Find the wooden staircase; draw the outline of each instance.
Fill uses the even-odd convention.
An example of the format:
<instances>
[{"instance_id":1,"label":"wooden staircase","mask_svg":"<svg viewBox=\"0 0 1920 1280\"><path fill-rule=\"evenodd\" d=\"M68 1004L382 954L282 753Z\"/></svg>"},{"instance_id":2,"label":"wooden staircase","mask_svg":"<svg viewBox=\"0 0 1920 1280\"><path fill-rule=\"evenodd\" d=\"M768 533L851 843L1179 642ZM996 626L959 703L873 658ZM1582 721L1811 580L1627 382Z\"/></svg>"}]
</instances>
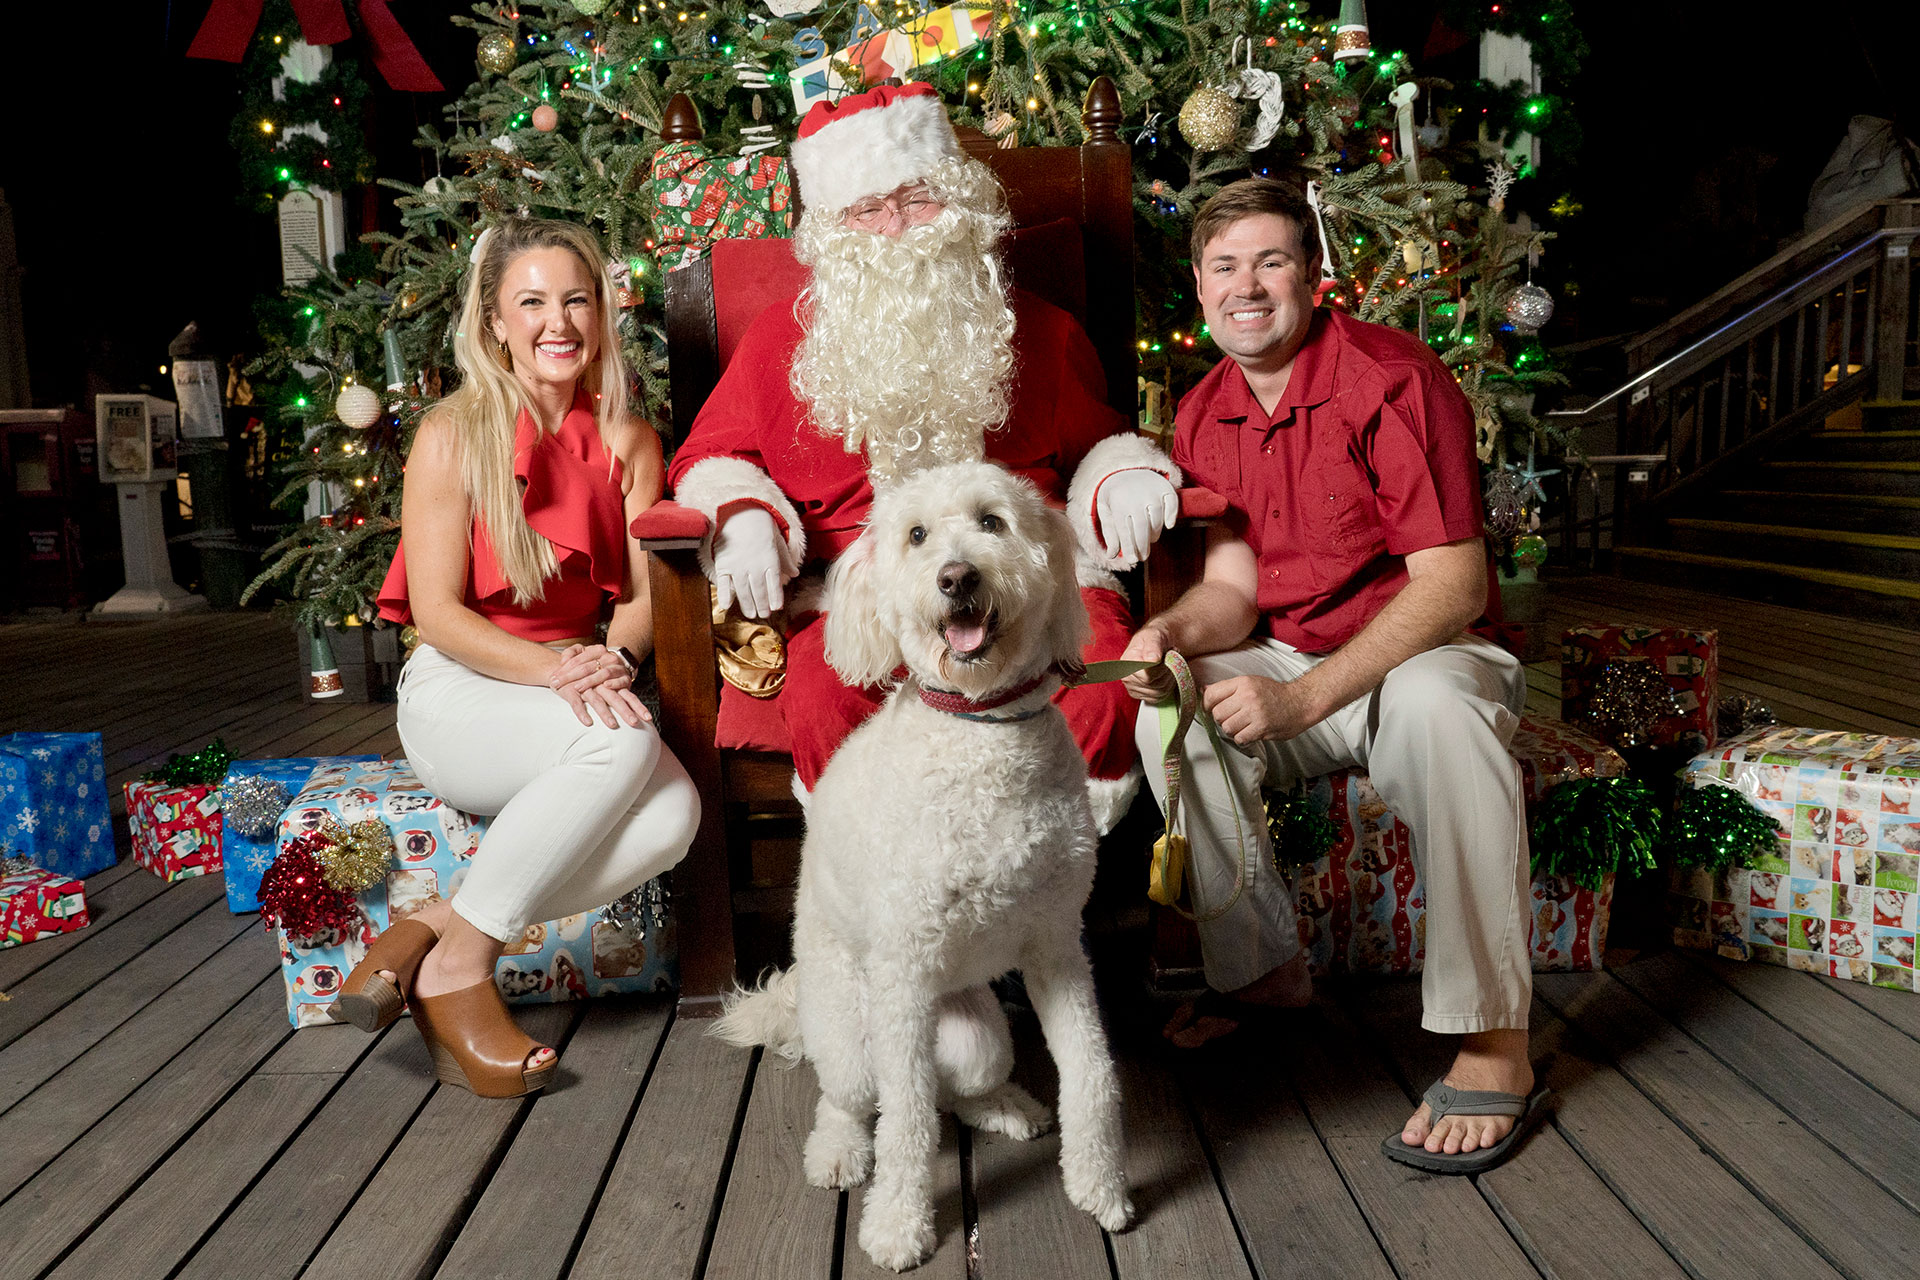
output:
<instances>
[{"instance_id":1,"label":"wooden staircase","mask_svg":"<svg viewBox=\"0 0 1920 1280\"><path fill-rule=\"evenodd\" d=\"M1920 626L1920 308L1910 254L1920 227L1920 201L1900 200L1873 205L1807 239L1635 345L1628 383L1588 408L1557 416L1586 439L1589 453L1637 468L1609 481L1612 513L1597 503L1590 543L1599 561L1636 580L1687 586L1864 619ZM1569 534L1578 497L1570 485Z\"/></svg>"}]
</instances>

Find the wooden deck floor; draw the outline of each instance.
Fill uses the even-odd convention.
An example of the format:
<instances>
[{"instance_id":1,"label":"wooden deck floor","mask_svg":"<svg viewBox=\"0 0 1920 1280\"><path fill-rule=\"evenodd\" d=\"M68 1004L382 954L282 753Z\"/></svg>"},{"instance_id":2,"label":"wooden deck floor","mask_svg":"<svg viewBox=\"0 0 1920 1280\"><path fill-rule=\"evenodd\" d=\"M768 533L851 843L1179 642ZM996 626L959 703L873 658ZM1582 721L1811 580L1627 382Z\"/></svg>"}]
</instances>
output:
<instances>
[{"instance_id":1,"label":"wooden deck floor","mask_svg":"<svg viewBox=\"0 0 1920 1280\"><path fill-rule=\"evenodd\" d=\"M522 1011L528 1030L564 1045L561 1085L530 1102L489 1102L437 1085L406 1022L373 1039L347 1028L289 1030L275 951L253 917L228 915L217 877L166 886L125 862L91 879L92 928L0 955L0 1277L512 1277L831 1277L875 1274L855 1245L859 1201L805 1187L798 1165L816 1088L807 1069L783 1071L720 1045L663 1002L611 1000ZM1886 1277L1920 1271L1920 997L1677 952L1643 954L1605 974L1543 976L1536 982L1536 1052L1558 1051L1551 1078L1563 1098L1556 1118L1505 1168L1472 1182L1427 1177L1383 1160L1376 1146L1445 1063L1441 1044L1417 1032L1416 982L1330 984L1318 1006L1266 1042L1195 1057L1161 1050L1123 937L1105 941L1099 962L1124 1085L1138 1226L1110 1238L1063 1200L1051 1138L1024 1144L947 1128L938 1179L940 1251L922 1270L932 1277L1465 1277ZM301 705L287 633L257 615L216 615L127 626L0 626L0 729L103 729L112 784L218 734L240 755L397 750L389 707ZM1920 734L1920 634L1604 579L1558 584L1557 619L1718 625L1725 687L1762 697L1787 721ZM1027 1018L1020 1070L1043 1098L1053 1082ZM1535 701L1548 712L1557 671L1535 669Z\"/></svg>"}]
</instances>

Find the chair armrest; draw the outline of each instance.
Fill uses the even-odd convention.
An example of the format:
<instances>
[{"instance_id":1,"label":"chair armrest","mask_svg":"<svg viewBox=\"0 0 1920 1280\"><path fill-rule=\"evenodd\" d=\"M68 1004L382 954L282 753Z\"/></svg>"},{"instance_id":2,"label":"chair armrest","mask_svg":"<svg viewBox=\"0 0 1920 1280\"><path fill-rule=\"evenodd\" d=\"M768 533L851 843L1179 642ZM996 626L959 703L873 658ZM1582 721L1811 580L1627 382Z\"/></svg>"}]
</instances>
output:
<instances>
[{"instance_id":1,"label":"chair armrest","mask_svg":"<svg viewBox=\"0 0 1920 1280\"><path fill-rule=\"evenodd\" d=\"M687 545L705 537L709 528L709 521L699 512L668 500L660 500L634 518L629 527L630 534L648 550L664 550Z\"/></svg>"},{"instance_id":2,"label":"chair armrest","mask_svg":"<svg viewBox=\"0 0 1920 1280\"><path fill-rule=\"evenodd\" d=\"M1203 487L1189 486L1178 490L1180 505L1179 516L1182 521L1200 521L1216 519L1223 515L1227 508L1227 502L1223 497Z\"/></svg>"},{"instance_id":3,"label":"chair armrest","mask_svg":"<svg viewBox=\"0 0 1920 1280\"><path fill-rule=\"evenodd\" d=\"M1144 563L1144 602L1146 617L1152 617L1171 607L1186 590L1200 581L1204 569L1205 549L1204 524L1225 514L1227 506L1226 499L1205 488L1196 486L1179 489L1180 521L1163 534Z\"/></svg>"}]
</instances>

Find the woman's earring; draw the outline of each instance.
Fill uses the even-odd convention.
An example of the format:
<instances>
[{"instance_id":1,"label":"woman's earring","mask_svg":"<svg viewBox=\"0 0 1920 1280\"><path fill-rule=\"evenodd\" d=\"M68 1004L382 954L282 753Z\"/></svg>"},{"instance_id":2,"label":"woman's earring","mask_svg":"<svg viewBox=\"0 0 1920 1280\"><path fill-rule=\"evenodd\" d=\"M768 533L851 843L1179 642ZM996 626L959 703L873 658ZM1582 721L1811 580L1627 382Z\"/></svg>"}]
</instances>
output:
<instances>
[{"instance_id":1,"label":"woman's earring","mask_svg":"<svg viewBox=\"0 0 1920 1280\"><path fill-rule=\"evenodd\" d=\"M496 358L504 370L511 372L513 367L511 354L507 343L503 340L497 340Z\"/></svg>"}]
</instances>

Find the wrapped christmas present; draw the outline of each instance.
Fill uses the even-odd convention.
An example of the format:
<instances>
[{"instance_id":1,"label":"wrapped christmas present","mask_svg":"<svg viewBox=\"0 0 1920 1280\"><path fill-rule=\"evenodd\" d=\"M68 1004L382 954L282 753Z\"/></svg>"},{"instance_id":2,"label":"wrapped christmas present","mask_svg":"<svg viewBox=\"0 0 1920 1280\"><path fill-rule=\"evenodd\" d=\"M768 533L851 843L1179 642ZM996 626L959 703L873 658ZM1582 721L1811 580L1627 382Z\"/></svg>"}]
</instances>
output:
<instances>
[{"instance_id":1,"label":"wrapped christmas present","mask_svg":"<svg viewBox=\"0 0 1920 1280\"><path fill-rule=\"evenodd\" d=\"M1916 917L1920 894L1920 740L1773 725L1736 737L1691 760L1672 838L1681 862L1673 882L1674 942L1731 958L1778 964L1819 974L1905 990L1920 990L1915 975Z\"/></svg>"},{"instance_id":2,"label":"wrapped christmas present","mask_svg":"<svg viewBox=\"0 0 1920 1280\"><path fill-rule=\"evenodd\" d=\"M0 857L0 948L12 947L47 936L78 930L90 924L83 881L75 877L31 865L23 859Z\"/></svg>"},{"instance_id":3,"label":"wrapped christmas present","mask_svg":"<svg viewBox=\"0 0 1920 1280\"><path fill-rule=\"evenodd\" d=\"M1563 685L1562 720L1583 727L1621 748L1679 746L1695 752L1712 746L1717 736L1717 631L1620 625L1594 625L1571 628L1563 634L1562 677ZM1672 697L1650 707L1632 676L1640 667L1657 675Z\"/></svg>"},{"instance_id":4,"label":"wrapped christmas present","mask_svg":"<svg viewBox=\"0 0 1920 1280\"><path fill-rule=\"evenodd\" d=\"M1315 853L1292 870L1300 928L1314 973L1417 974L1424 965L1426 896L1414 859L1412 831L1386 807L1365 771L1350 769L1310 780L1293 803L1325 819L1319 838L1324 848L1289 854L1287 837L1276 829L1276 857L1287 863ZM1532 963L1540 971L1593 970L1602 965L1615 880L1609 853L1580 870L1544 868L1537 857L1530 910ZM1529 814L1538 818L1548 797L1557 788L1580 781L1624 779L1625 765L1619 754L1571 725L1524 719L1509 749L1520 763ZM1574 832L1610 850L1621 840L1651 841L1651 832L1600 833ZM1649 825L1638 809L1623 822L1634 827Z\"/></svg>"},{"instance_id":5,"label":"wrapped christmas present","mask_svg":"<svg viewBox=\"0 0 1920 1280\"><path fill-rule=\"evenodd\" d=\"M290 1022L299 1027L327 1024L325 1009L378 932L456 891L487 827L486 819L454 809L426 791L405 760L353 763L318 771L282 813L279 829L280 852L258 889L261 910L279 935ZM673 920L659 880L597 910L529 926L521 938L509 944L496 969L495 979L508 1003L554 1002L601 995L671 989L677 976ZM352 888L326 884L330 875Z\"/></svg>"},{"instance_id":6,"label":"wrapped christmas present","mask_svg":"<svg viewBox=\"0 0 1920 1280\"><path fill-rule=\"evenodd\" d=\"M104 767L102 736L98 733L21 733L0 736L0 845L37 866L74 877L83 877L113 866L117 860Z\"/></svg>"}]
</instances>

